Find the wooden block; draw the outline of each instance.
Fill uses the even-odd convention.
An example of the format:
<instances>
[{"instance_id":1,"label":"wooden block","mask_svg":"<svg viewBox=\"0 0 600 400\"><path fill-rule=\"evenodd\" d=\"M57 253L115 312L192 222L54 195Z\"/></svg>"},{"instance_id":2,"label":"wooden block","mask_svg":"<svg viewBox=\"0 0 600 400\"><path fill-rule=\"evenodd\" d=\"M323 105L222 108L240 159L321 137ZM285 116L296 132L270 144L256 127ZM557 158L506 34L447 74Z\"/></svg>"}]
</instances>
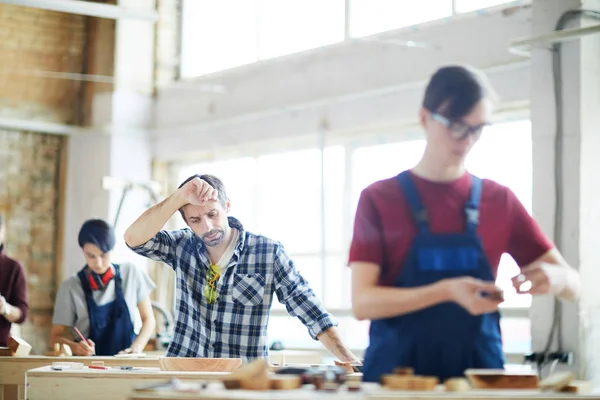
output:
<instances>
[{"instance_id":1,"label":"wooden block","mask_svg":"<svg viewBox=\"0 0 600 400\"><path fill-rule=\"evenodd\" d=\"M29 355L32 349L31 345L21 338L10 336L8 344L8 348L9 348L12 356L22 357Z\"/></svg>"},{"instance_id":2,"label":"wooden block","mask_svg":"<svg viewBox=\"0 0 600 400\"><path fill-rule=\"evenodd\" d=\"M351 380L346 382L346 386L348 391L352 392L361 390L361 381L353 380Z\"/></svg>"},{"instance_id":3,"label":"wooden block","mask_svg":"<svg viewBox=\"0 0 600 400\"><path fill-rule=\"evenodd\" d=\"M270 379L270 390L290 390L299 389L302 385L302 380L301 376L297 375L281 375L277 376L272 376Z\"/></svg>"},{"instance_id":4,"label":"wooden block","mask_svg":"<svg viewBox=\"0 0 600 400\"><path fill-rule=\"evenodd\" d=\"M561 372L555 373L550 375L542 380L539 385L541 390L547 390L558 391L568 386L570 382L574 380L574 375L570 372Z\"/></svg>"},{"instance_id":5,"label":"wooden block","mask_svg":"<svg viewBox=\"0 0 600 400\"><path fill-rule=\"evenodd\" d=\"M166 371L177 371L222 372L231 372L236 370L241 367L242 363L241 358L195 358L173 357L161 357L159 360L161 370Z\"/></svg>"},{"instance_id":6,"label":"wooden block","mask_svg":"<svg viewBox=\"0 0 600 400\"><path fill-rule=\"evenodd\" d=\"M258 359L244 365L232 373L223 380L223 383L226 389L267 390L270 388L270 382L268 372L268 364L266 360Z\"/></svg>"},{"instance_id":7,"label":"wooden block","mask_svg":"<svg viewBox=\"0 0 600 400\"><path fill-rule=\"evenodd\" d=\"M467 391L471 388L470 387L468 380L464 378L449 378L444 382L445 390L449 392L462 392Z\"/></svg>"},{"instance_id":8,"label":"wooden block","mask_svg":"<svg viewBox=\"0 0 600 400\"><path fill-rule=\"evenodd\" d=\"M10 356L12 355L11 350L7 347L0 347L0 356Z\"/></svg>"},{"instance_id":9,"label":"wooden block","mask_svg":"<svg viewBox=\"0 0 600 400\"><path fill-rule=\"evenodd\" d=\"M535 389L539 388L539 379L537 374L532 371L508 371L500 369L469 369L464 372L472 387L478 389Z\"/></svg>"},{"instance_id":10,"label":"wooden block","mask_svg":"<svg viewBox=\"0 0 600 400\"><path fill-rule=\"evenodd\" d=\"M398 368L394 368L392 373L396 375L409 376L415 375L414 374L414 369L410 367L396 367Z\"/></svg>"},{"instance_id":11,"label":"wooden block","mask_svg":"<svg viewBox=\"0 0 600 400\"><path fill-rule=\"evenodd\" d=\"M437 377L409 375L404 376L392 374L382 375L381 382L383 386L389 389L413 391L430 391L435 389L439 382Z\"/></svg>"},{"instance_id":12,"label":"wooden block","mask_svg":"<svg viewBox=\"0 0 600 400\"><path fill-rule=\"evenodd\" d=\"M582 394L586 394L590 393L594 390L594 386L591 381L587 381L573 380L566 386L560 390L560 392L569 393Z\"/></svg>"},{"instance_id":13,"label":"wooden block","mask_svg":"<svg viewBox=\"0 0 600 400\"><path fill-rule=\"evenodd\" d=\"M72 350L68 344L62 344L61 349L61 356L69 357L73 356Z\"/></svg>"}]
</instances>

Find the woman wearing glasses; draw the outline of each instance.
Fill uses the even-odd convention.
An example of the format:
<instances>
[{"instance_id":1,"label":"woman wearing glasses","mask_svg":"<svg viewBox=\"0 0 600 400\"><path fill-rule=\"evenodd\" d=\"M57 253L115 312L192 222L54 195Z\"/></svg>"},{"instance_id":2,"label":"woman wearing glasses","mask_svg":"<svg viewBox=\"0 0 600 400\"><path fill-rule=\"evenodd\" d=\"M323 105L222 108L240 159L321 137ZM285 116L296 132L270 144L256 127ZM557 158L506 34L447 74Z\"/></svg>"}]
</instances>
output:
<instances>
[{"instance_id":1,"label":"woman wearing glasses","mask_svg":"<svg viewBox=\"0 0 600 400\"><path fill-rule=\"evenodd\" d=\"M549 293L572 300L578 296L580 285L579 275L564 259L510 189L490 180L483 180L468 173L464 165L465 159L488 123L492 104L492 91L482 75L471 69L459 65L440 68L431 78L427 86L419 116L427 141L423 156L415 167L392 178L374 183L362 191L357 211L349 259L352 270L352 294L353 310L357 318L371 320L370 341L364 360L364 380L377 381L382 374L389 373L396 367L412 367L416 374L436 376L442 380L463 375L466 368L503 368L504 362L498 308L503 296L494 283L501 255L508 252L521 267L521 273L512 280L518 293L543 294Z\"/></svg>"}]
</instances>

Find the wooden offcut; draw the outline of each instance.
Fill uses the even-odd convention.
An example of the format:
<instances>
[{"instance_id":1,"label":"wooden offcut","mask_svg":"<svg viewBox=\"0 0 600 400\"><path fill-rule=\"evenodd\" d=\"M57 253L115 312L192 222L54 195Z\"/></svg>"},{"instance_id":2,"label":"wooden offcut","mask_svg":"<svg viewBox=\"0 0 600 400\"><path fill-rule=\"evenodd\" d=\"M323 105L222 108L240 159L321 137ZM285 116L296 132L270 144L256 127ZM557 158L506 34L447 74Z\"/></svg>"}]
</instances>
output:
<instances>
[{"instance_id":1,"label":"wooden offcut","mask_svg":"<svg viewBox=\"0 0 600 400\"><path fill-rule=\"evenodd\" d=\"M532 371L509 371L501 369L467 369L465 374L472 387L476 389L535 389L539 388L539 379L537 374Z\"/></svg>"},{"instance_id":2,"label":"wooden offcut","mask_svg":"<svg viewBox=\"0 0 600 400\"><path fill-rule=\"evenodd\" d=\"M223 380L223 383L226 389L264 390L270 389L271 385L269 377L267 360L258 359L244 365L232 373Z\"/></svg>"},{"instance_id":3,"label":"wooden offcut","mask_svg":"<svg viewBox=\"0 0 600 400\"><path fill-rule=\"evenodd\" d=\"M582 394L586 394L590 393L594 390L594 386L591 381L576 380L571 382L567 385L559 391L565 393Z\"/></svg>"},{"instance_id":4,"label":"wooden offcut","mask_svg":"<svg viewBox=\"0 0 600 400\"><path fill-rule=\"evenodd\" d=\"M9 349L11 354L9 355L19 357L28 356L32 350L32 346L23 339L12 336L10 336L8 344Z\"/></svg>"},{"instance_id":5,"label":"wooden offcut","mask_svg":"<svg viewBox=\"0 0 600 400\"><path fill-rule=\"evenodd\" d=\"M281 375L277 376L272 376L270 379L270 390L292 390L299 389L302 385L302 378L297 375Z\"/></svg>"},{"instance_id":6,"label":"wooden offcut","mask_svg":"<svg viewBox=\"0 0 600 400\"><path fill-rule=\"evenodd\" d=\"M239 358L196 358L174 357L161 357L159 360L161 370L166 371L189 371L208 372L212 371L217 372L233 372L242 366L242 360Z\"/></svg>"},{"instance_id":7,"label":"wooden offcut","mask_svg":"<svg viewBox=\"0 0 600 400\"><path fill-rule=\"evenodd\" d=\"M468 380L464 378L448 378L444 383L445 390L449 392L464 392L470 390L470 386Z\"/></svg>"},{"instance_id":8,"label":"wooden offcut","mask_svg":"<svg viewBox=\"0 0 600 400\"><path fill-rule=\"evenodd\" d=\"M416 391L430 391L435 389L439 382L438 377L428 376L405 375L387 374L382 376L381 383L385 388L397 390Z\"/></svg>"},{"instance_id":9,"label":"wooden offcut","mask_svg":"<svg viewBox=\"0 0 600 400\"><path fill-rule=\"evenodd\" d=\"M542 380L539 385L541 390L550 390L557 391L561 390L569 385L574 379L574 375L570 372L560 372L558 373L554 373L543 379Z\"/></svg>"}]
</instances>

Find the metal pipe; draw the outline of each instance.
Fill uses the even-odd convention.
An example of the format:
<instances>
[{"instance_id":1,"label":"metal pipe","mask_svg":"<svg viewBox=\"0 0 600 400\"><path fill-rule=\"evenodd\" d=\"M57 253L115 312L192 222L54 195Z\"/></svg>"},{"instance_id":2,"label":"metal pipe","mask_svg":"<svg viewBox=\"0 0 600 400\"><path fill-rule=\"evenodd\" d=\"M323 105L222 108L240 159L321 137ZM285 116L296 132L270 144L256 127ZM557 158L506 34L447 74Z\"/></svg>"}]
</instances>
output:
<instances>
[{"instance_id":1,"label":"metal pipe","mask_svg":"<svg viewBox=\"0 0 600 400\"><path fill-rule=\"evenodd\" d=\"M572 28L556 31L543 35L531 38L513 42L510 46L509 49L513 54L530 56L531 51L534 47L549 46L552 44L565 42L578 39L587 35L600 33L600 25L592 25L592 26Z\"/></svg>"}]
</instances>

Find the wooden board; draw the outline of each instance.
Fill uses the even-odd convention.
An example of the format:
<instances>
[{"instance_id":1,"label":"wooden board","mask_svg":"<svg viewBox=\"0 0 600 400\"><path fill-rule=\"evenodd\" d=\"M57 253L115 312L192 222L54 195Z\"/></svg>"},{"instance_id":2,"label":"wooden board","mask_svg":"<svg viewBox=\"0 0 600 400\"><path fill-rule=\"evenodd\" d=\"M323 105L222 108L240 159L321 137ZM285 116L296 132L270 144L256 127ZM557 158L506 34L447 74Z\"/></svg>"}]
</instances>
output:
<instances>
[{"instance_id":1,"label":"wooden board","mask_svg":"<svg viewBox=\"0 0 600 400\"><path fill-rule=\"evenodd\" d=\"M127 371L121 370L116 367L104 370L98 369L91 369L55 371L48 367L43 367L26 372L26 399L31 400L75 399L80 400L125 400L136 387L143 385L164 383L174 379L185 381L219 381L229 374L224 372L202 372L162 371L158 368L137 368Z\"/></svg>"},{"instance_id":2,"label":"wooden board","mask_svg":"<svg viewBox=\"0 0 600 400\"><path fill-rule=\"evenodd\" d=\"M465 374L471 386L476 389L535 389L539 388L539 379L537 374L533 371L510 371L499 369L467 369Z\"/></svg>"},{"instance_id":3,"label":"wooden board","mask_svg":"<svg viewBox=\"0 0 600 400\"><path fill-rule=\"evenodd\" d=\"M166 371L204 371L231 372L237 370L242 364L241 358L194 358L172 357L161 357L159 360L161 370Z\"/></svg>"}]
</instances>

